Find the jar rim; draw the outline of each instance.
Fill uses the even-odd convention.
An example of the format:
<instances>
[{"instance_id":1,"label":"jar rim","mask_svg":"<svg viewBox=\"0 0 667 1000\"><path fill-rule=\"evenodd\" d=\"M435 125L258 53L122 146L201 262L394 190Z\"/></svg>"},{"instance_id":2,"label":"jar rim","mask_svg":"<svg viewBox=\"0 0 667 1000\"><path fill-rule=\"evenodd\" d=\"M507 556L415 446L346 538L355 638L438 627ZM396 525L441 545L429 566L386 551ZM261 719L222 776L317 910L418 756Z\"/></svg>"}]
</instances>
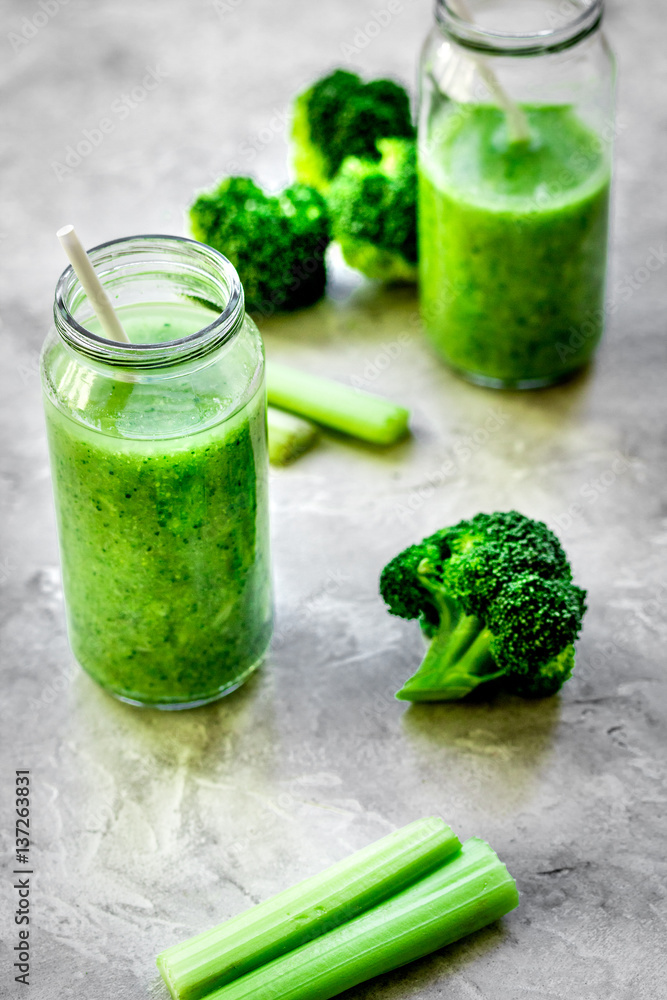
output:
<instances>
[{"instance_id":1,"label":"jar rim","mask_svg":"<svg viewBox=\"0 0 667 1000\"><path fill-rule=\"evenodd\" d=\"M223 254L209 246L189 238L163 234L141 234L107 241L86 251L102 283L134 258L171 250L172 259L191 260L188 270L193 271L199 266L225 297L225 304L208 325L183 338L155 343L129 343L110 340L89 330L76 319L70 310L75 295L83 290L71 264L62 272L56 286L54 305L54 319L57 332L69 347L90 359L106 365L117 366L139 371L173 366L205 356L232 338L242 326L245 313L243 289L236 269Z\"/></svg>"},{"instance_id":2,"label":"jar rim","mask_svg":"<svg viewBox=\"0 0 667 1000\"><path fill-rule=\"evenodd\" d=\"M454 41L468 48L497 55L530 55L556 52L574 45L595 30L601 22L604 9L604 0L582 0L586 5L564 24L550 27L544 30L523 33L509 32L481 27L456 10L454 0L435 0L435 15L437 23Z\"/></svg>"}]
</instances>

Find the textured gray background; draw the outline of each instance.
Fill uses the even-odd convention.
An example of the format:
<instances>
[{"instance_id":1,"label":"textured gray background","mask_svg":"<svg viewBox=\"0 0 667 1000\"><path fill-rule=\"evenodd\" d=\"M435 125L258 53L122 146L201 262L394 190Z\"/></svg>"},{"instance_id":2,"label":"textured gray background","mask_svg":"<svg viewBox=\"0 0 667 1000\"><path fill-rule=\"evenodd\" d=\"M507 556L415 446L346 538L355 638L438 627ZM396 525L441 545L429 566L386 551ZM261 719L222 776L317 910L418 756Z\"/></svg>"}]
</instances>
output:
<instances>
[{"instance_id":1,"label":"textured gray background","mask_svg":"<svg viewBox=\"0 0 667 1000\"><path fill-rule=\"evenodd\" d=\"M463 385L434 362L419 334L412 292L378 293L340 270L330 299L305 314L263 323L268 353L343 379L359 378L414 410L413 439L386 453L332 438L291 468L271 474L277 617L276 647L264 669L245 688L215 706L179 715L135 711L108 698L74 666L67 646L36 364L62 262L53 231L72 220L88 245L137 232L183 233L183 209L194 191L227 170L254 171L269 186L287 179L284 116L293 92L347 55L365 72L414 79L418 49L431 19L429 0L410 0L366 46L359 32L383 0L224 0L216 6L203 0L69 0L16 52L10 37L40 10L37 3L2 0L0 28L3 150L0 213L3 460L0 566L2 657L2 847L9 859L13 770L31 767L34 790L33 999L164 997L152 964L158 950L249 905L418 816L440 812L462 836L481 834L496 848L520 883L522 905L499 926L353 993L363 997L641 999L667 992L665 860L665 548L665 270L641 271L652 248L664 249L666 88L663 0L609 4L608 33L619 55L621 75L611 295L618 301L595 371L562 388L531 394L499 394ZM559 697L538 704L506 699L481 704L406 708L392 697L420 654L416 627L387 616L375 590L378 570L399 547L478 509L509 506L558 525L591 603L575 676ZM27 995L9 972L14 894L8 874L2 881L0 995ZM115 128L72 172L58 179L53 165L105 116ZM140 84L149 67L162 79L122 120L116 102Z\"/></svg>"}]
</instances>

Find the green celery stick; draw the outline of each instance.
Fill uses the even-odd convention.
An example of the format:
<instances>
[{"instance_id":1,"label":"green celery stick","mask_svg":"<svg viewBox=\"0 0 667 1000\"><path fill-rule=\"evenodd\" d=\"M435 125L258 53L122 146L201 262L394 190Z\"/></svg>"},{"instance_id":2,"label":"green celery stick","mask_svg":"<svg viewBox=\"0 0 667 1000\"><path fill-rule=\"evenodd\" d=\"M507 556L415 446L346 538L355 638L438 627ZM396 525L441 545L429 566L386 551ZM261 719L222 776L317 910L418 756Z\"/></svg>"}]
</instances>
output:
<instances>
[{"instance_id":1,"label":"green celery stick","mask_svg":"<svg viewBox=\"0 0 667 1000\"><path fill-rule=\"evenodd\" d=\"M389 898L436 869L460 849L460 842L442 819L429 817L408 825L355 853L321 873L298 884L218 926L164 951L157 957L157 964L174 1000L195 1000L329 931Z\"/></svg>"},{"instance_id":2,"label":"green celery stick","mask_svg":"<svg viewBox=\"0 0 667 1000\"><path fill-rule=\"evenodd\" d=\"M372 443L386 445L394 443L406 434L410 412L382 397L367 393L335 381L306 373L278 363L267 361L267 382L268 400L270 404L295 413L328 427L351 435Z\"/></svg>"},{"instance_id":3,"label":"green celery stick","mask_svg":"<svg viewBox=\"0 0 667 1000\"><path fill-rule=\"evenodd\" d=\"M207 1000L326 1000L370 978L397 968L447 945L501 917L518 905L518 893L514 881L490 847L477 837L466 842L460 852L435 871L387 901L343 925L210 994Z\"/></svg>"},{"instance_id":4,"label":"green celery stick","mask_svg":"<svg viewBox=\"0 0 667 1000\"><path fill-rule=\"evenodd\" d=\"M285 411L269 406L267 412L269 461L275 465L286 465L298 457L315 444L319 437L319 430L312 423Z\"/></svg>"}]
</instances>

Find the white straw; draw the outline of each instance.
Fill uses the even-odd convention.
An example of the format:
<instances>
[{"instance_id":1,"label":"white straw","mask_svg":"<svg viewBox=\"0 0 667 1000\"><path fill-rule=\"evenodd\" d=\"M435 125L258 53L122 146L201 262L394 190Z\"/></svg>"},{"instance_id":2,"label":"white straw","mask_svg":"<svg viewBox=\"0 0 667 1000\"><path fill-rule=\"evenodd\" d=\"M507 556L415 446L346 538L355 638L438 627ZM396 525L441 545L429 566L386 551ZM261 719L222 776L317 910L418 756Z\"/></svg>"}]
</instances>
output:
<instances>
[{"instance_id":1,"label":"white straw","mask_svg":"<svg viewBox=\"0 0 667 1000\"><path fill-rule=\"evenodd\" d=\"M500 84L496 75L484 58L476 55L471 57L477 65L479 72L487 87L506 114L509 134L511 142L527 141L530 137L530 132L526 115L520 106L514 101L510 97ZM449 7L462 18L472 24L474 20L467 7L466 0L449 0Z\"/></svg>"},{"instance_id":2,"label":"white straw","mask_svg":"<svg viewBox=\"0 0 667 1000\"><path fill-rule=\"evenodd\" d=\"M88 298L99 321L106 339L128 343L130 341L95 271L89 258L72 225L67 225L58 230L56 234Z\"/></svg>"}]
</instances>

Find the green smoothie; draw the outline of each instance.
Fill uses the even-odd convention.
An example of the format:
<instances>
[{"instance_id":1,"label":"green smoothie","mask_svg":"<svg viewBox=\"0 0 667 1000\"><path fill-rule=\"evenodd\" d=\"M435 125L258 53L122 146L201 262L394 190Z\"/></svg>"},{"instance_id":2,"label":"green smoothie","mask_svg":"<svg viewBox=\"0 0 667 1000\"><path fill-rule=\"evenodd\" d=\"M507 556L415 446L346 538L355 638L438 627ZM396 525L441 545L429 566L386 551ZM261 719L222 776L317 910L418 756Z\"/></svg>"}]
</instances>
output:
<instances>
[{"instance_id":1,"label":"green smoothie","mask_svg":"<svg viewBox=\"0 0 667 1000\"><path fill-rule=\"evenodd\" d=\"M430 130L434 138L420 154L419 202L420 266L420 294L425 328L438 351L450 365L475 381L490 385L531 387L555 382L583 365L590 357L602 332L610 177L608 158L599 140L567 106L525 107L532 135L529 143L510 143L504 113L493 106L447 106Z\"/></svg>"},{"instance_id":2,"label":"green smoothie","mask_svg":"<svg viewBox=\"0 0 667 1000\"><path fill-rule=\"evenodd\" d=\"M177 707L211 700L240 683L264 656L271 632L271 600L268 564L267 477L264 385L237 411L225 412L225 385L218 366L178 378L142 384L114 381L68 364L65 358L54 375L68 391L88 425L45 401L70 641L77 660L101 685L130 702ZM131 342L144 343L179 339L209 324L212 313L189 303L148 304L118 310Z\"/></svg>"}]
</instances>

